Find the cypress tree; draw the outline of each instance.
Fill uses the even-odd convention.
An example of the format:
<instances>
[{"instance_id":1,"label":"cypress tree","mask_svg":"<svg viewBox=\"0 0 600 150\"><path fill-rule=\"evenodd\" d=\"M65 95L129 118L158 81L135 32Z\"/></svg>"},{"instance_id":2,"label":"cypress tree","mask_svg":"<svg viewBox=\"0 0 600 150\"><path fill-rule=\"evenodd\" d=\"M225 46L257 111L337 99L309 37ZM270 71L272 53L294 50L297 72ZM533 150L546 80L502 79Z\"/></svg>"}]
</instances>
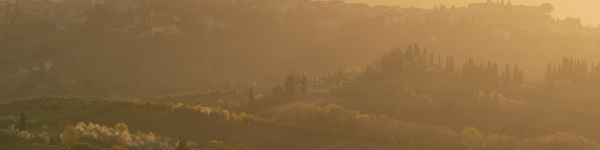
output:
<instances>
[{"instance_id":1,"label":"cypress tree","mask_svg":"<svg viewBox=\"0 0 600 150\"><path fill-rule=\"evenodd\" d=\"M296 84L295 77L293 75L289 75L286 80L285 85L286 94L294 94L295 92Z\"/></svg>"},{"instance_id":2,"label":"cypress tree","mask_svg":"<svg viewBox=\"0 0 600 150\"><path fill-rule=\"evenodd\" d=\"M19 117L19 120L17 126L17 130L19 131L23 131L27 130L26 119L26 117L24 113L22 111Z\"/></svg>"},{"instance_id":3,"label":"cypress tree","mask_svg":"<svg viewBox=\"0 0 600 150\"><path fill-rule=\"evenodd\" d=\"M255 100L255 93L253 88L249 88L248 91L248 100L252 101Z\"/></svg>"}]
</instances>

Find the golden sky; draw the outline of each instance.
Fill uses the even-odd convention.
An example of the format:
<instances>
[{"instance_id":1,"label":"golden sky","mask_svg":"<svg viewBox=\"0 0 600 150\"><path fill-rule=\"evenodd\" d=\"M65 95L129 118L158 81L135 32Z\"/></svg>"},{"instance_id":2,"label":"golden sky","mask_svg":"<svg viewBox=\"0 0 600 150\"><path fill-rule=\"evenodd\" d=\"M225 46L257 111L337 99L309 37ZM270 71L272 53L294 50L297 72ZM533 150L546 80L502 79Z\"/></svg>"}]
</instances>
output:
<instances>
[{"instance_id":1,"label":"golden sky","mask_svg":"<svg viewBox=\"0 0 600 150\"><path fill-rule=\"evenodd\" d=\"M516 4L539 5L545 3L549 3L553 4L556 9L554 15L561 18L568 17L581 17L584 24L600 25L600 0L512 0L512 4ZM476 2L484 2L487 0L345 0L351 2L368 2L372 4L394 4L401 5L407 7L411 6L416 7L427 8L431 8L435 5L441 4L441 3L449 5L463 6L469 3Z\"/></svg>"}]
</instances>

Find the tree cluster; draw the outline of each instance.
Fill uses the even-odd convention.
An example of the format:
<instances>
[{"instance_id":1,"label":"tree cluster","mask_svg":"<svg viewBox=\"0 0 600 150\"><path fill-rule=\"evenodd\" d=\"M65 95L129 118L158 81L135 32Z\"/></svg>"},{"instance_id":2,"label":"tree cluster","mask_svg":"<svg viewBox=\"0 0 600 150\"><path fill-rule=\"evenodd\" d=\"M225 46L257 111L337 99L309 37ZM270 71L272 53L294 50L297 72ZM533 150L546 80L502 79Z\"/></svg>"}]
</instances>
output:
<instances>
[{"instance_id":1,"label":"tree cluster","mask_svg":"<svg viewBox=\"0 0 600 150\"><path fill-rule=\"evenodd\" d=\"M506 69L500 71L498 63L492 62L482 63L476 62L473 58L469 59L462 65L462 69L457 69L454 58L449 56L442 58L441 55L430 52L426 49L421 49L418 44L411 44L405 51L398 49L384 55L379 62L379 69L383 75L394 76L401 79L410 80L424 80L431 79L433 75L436 78L453 79L451 80L459 79L473 84L489 86L510 85L518 85L524 83L524 71L519 68L518 65L506 65Z\"/></svg>"},{"instance_id":2,"label":"tree cluster","mask_svg":"<svg viewBox=\"0 0 600 150\"><path fill-rule=\"evenodd\" d=\"M596 63L590 63L586 60L571 58L563 58L562 62L558 65L548 64L545 75L545 80L548 85L578 84L595 83L600 82L600 64Z\"/></svg>"}]
</instances>

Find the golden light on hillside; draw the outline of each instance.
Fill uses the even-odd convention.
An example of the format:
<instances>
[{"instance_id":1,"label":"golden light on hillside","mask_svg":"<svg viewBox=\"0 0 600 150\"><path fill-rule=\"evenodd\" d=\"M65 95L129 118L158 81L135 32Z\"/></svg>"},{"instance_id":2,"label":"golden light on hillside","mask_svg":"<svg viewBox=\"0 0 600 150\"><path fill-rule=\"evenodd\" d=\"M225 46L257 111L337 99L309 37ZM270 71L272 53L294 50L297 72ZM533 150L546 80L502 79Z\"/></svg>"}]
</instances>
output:
<instances>
[{"instance_id":1,"label":"golden light on hillside","mask_svg":"<svg viewBox=\"0 0 600 150\"><path fill-rule=\"evenodd\" d=\"M599 20L597 7L600 1L566 0L337 0L0 0L0 149L83 150L345 150L600 150L600 42L600 28L593 24Z\"/></svg>"}]
</instances>

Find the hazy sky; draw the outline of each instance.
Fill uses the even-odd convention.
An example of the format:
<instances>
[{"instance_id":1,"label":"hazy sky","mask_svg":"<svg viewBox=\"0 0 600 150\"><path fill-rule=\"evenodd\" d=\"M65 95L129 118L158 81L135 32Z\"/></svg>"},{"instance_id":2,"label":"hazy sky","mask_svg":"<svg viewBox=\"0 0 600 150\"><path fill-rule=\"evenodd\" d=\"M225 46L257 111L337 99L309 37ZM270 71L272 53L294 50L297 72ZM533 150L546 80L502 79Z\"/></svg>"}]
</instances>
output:
<instances>
[{"instance_id":1,"label":"hazy sky","mask_svg":"<svg viewBox=\"0 0 600 150\"><path fill-rule=\"evenodd\" d=\"M512 0L512 4L516 4L539 5L545 3L549 3L553 4L556 9L554 15L561 18L568 17L581 17L585 24L592 24L596 25L600 24L600 0ZM476 2L484 2L487 0L345 0L351 2L369 2L373 4L396 4L406 6L411 6L425 8L431 8L435 5L443 3L449 5L463 6L469 3Z\"/></svg>"}]
</instances>

